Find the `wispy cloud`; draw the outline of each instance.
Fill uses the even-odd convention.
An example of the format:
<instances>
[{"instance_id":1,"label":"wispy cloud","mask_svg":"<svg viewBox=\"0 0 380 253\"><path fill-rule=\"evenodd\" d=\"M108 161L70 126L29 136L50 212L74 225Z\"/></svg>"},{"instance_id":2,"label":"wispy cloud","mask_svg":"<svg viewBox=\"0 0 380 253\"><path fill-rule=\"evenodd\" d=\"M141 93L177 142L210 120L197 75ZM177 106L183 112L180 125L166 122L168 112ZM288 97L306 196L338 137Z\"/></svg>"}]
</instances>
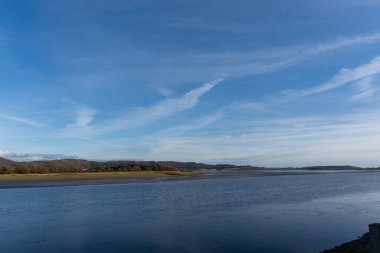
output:
<instances>
[{"instance_id":1,"label":"wispy cloud","mask_svg":"<svg viewBox=\"0 0 380 253\"><path fill-rule=\"evenodd\" d=\"M201 117L202 118L197 118L188 122L187 123L175 126L160 132L160 133L167 134L182 134L189 131L203 128L208 126L216 122L222 118L223 118L224 114L225 113L223 109L221 109L209 115Z\"/></svg>"},{"instance_id":2,"label":"wispy cloud","mask_svg":"<svg viewBox=\"0 0 380 253\"><path fill-rule=\"evenodd\" d=\"M294 90L289 89L281 91L271 96L267 97L266 102L262 103L263 107L271 107L280 105L285 103L289 103L299 98L315 95L345 86L354 82L359 82L362 80L367 80L372 77L380 74L380 55L367 63L360 66L356 68L350 69L343 69L341 70L331 78L327 81L321 84L304 89ZM374 92L367 89L361 96L365 96L365 92L369 93Z\"/></svg>"},{"instance_id":3,"label":"wispy cloud","mask_svg":"<svg viewBox=\"0 0 380 253\"><path fill-rule=\"evenodd\" d=\"M93 110L80 110L79 119L77 117L77 123L68 125L66 129L62 132L67 135L75 134L76 136L79 132L86 135L97 135L139 127L149 123L181 112L192 108L198 104L202 96L203 96L217 85L224 80L220 78L204 84L203 85L188 92L182 96L177 98L168 98L154 105L133 110L134 111L127 112L116 118L108 120L95 124L91 124L93 114ZM91 117L88 117L90 113Z\"/></svg>"},{"instance_id":4,"label":"wispy cloud","mask_svg":"<svg viewBox=\"0 0 380 253\"><path fill-rule=\"evenodd\" d=\"M23 124L34 127L43 127L44 125L29 119L15 116L4 114L0 114L0 119L2 119L12 121L14 122Z\"/></svg>"},{"instance_id":5,"label":"wispy cloud","mask_svg":"<svg viewBox=\"0 0 380 253\"><path fill-rule=\"evenodd\" d=\"M372 77L370 78L365 78L353 84L353 85L358 91L358 93L351 97L350 100L351 101L373 101L374 97L378 94L378 89L373 84L373 79Z\"/></svg>"},{"instance_id":6,"label":"wispy cloud","mask_svg":"<svg viewBox=\"0 0 380 253\"><path fill-rule=\"evenodd\" d=\"M80 107L75 108L74 113L76 117L76 119L75 123L71 124L70 127L75 127L84 128L90 125L93 121L94 117L97 112L94 108L88 106L82 105L78 106Z\"/></svg>"},{"instance_id":7,"label":"wispy cloud","mask_svg":"<svg viewBox=\"0 0 380 253\"><path fill-rule=\"evenodd\" d=\"M157 87L156 89L159 93L165 97L168 97L172 95L173 93L173 91L171 89L163 87Z\"/></svg>"},{"instance_id":8,"label":"wispy cloud","mask_svg":"<svg viewBox=\"0 0 380 253\"><path fill-rule=\"evenodd\" d=\"M348 46L363 45L375 43L380 41L380 33L373 33L375 34L371 34L362 36L358 36L349 38L349 37L338 39L337 41L329 43L321 44L320 44L314 49L312 50L316 52L316 53L334 50Z\"/></svg>"},{"instance_id":9,"label":"wispy cloud","mask_svg":"<svg viewBox=\"0 0 380 253\"><path fill-rule=\"evenodd\" d=\"M368 63L358 67L354 69L343 69L337 74L327 82L317 86L304 90L293 93L297 96L305 96L312 95L323 92L333 89L338 88L351 82L359 80L364 78L368 78L372 76L380 73L380 55Z\"/></svg>"}]
</instances>

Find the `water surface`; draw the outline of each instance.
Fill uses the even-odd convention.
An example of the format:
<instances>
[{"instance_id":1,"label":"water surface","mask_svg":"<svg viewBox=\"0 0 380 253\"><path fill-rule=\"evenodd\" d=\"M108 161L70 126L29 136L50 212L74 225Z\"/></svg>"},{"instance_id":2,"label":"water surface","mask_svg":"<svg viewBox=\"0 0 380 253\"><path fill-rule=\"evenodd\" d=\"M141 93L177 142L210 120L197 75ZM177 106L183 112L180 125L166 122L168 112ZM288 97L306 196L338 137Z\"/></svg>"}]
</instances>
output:
<instances>
[{"instance_id":1,"label":"water surface","mask_svg":"<svg viewBox=\"0 0 380 253\"><path fill-rule=\"evenodd\" d=\"M369 223L380 222L380 173L330 173L318 174L256 177L240 173L233 177L219 177L211 179L106 185L0 189L0 253L87 252L95 253L114 252L252 252L265 253L301 253L316 252L355 238L365 232Z\"/></svg>"}]
</instances>

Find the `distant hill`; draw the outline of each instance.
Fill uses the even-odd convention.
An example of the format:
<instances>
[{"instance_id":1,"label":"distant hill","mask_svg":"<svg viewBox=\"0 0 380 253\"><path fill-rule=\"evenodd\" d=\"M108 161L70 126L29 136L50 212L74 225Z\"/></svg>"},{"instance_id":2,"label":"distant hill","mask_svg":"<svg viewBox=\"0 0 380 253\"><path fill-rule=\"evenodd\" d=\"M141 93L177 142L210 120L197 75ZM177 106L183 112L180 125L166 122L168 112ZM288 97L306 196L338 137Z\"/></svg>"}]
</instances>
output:
<instances>
[{"instance_id":1,"label":"distant hill","mask_svg":"<svg viewBox=\"0 0 380 253\"><path fill-rule=\"evenodd\" d=\"M0 165L5 164L10 164L14 163L14 162L8 159L7 159L0 157Z\"/></svg>"},{"instance_id":2,"label":"distant hill","mask_svg":"<svg viewBox=\"0 0 380 253\"><path fill-rule=\"evenodd\" d=\"M265 169L261 167L252 166L248 165L241 166L228 164L216 164L216 165L200 163L192 162L186 162L166 161L161 161L157 163L169 166L174 167L178 169L191 170L214 169L216 170L235 169Z\"/></svg>"},{"instance_id":3,"label":"distant hill","mask_svg":"<svg viewBox=\"0 0 380 253\"><path fill-rule=\"evenodd\" d=\"M271 170L268 168L246 165L242 166L226 164L216 164L216 165L192 162L160 161L161 162L147 161L110 161L104 162L90 161L78 159L68 159L44 161L22 162L15 162L4 158L0 158L0 174L8 174L17 173L21 174L34 173L64 173L87 172L106 172L129 171L163 171L186 170L262 170L266 169ZM284 169L322 170L364 170L363 168L345 165L346 166L315 166L296 168L281 168ZM380 168L372 168L375 169L380 169Z\"/></svg>"}]
</instances>

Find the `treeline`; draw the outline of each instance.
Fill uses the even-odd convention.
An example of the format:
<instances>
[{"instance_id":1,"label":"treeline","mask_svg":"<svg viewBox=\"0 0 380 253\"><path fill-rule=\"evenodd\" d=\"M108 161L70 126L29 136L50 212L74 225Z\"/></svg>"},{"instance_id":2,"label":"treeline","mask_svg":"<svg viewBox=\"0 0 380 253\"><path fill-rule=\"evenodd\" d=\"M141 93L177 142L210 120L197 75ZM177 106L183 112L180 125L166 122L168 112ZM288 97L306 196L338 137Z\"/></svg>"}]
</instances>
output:
<instances>
[{"instance_id":1,"label":"treeline","mask_svg":"<svg viewBox=\"0 0 380 253\"><path fill-rule=\"evenodd\" d=\"M67 173L90 172L110 172L133 171L173 171L178 169L171 166L161 164L153 162L138 162L122 161L102 162L98 162L72 159L44 161L24 162L15 162L3 159L0 162L0 174L35 174L58 173Z\"/></svg>"}]
</instances>

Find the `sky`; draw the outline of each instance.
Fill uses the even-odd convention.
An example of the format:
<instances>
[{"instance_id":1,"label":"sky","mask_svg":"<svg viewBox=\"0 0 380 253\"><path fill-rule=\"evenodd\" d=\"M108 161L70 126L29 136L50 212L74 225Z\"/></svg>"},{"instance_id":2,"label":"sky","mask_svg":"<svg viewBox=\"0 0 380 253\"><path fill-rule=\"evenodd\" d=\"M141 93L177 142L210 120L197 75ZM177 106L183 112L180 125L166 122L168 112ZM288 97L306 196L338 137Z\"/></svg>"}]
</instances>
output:
<instances>
[{"instance_id":1,"label":"sky","mask_svg":"<svg viewBox=\"0 0 380 253\"><path fill-rule=\"evenodd\" d=\"M0 0L0 156L19 161L68 158L72 157L95 160L168 160L257 165L271 167L323 165L352 165L368 167L380 166L380 2L373 0L270 0L266 1L252 0L161 0Z\"/></svg>"}]
</instances>

